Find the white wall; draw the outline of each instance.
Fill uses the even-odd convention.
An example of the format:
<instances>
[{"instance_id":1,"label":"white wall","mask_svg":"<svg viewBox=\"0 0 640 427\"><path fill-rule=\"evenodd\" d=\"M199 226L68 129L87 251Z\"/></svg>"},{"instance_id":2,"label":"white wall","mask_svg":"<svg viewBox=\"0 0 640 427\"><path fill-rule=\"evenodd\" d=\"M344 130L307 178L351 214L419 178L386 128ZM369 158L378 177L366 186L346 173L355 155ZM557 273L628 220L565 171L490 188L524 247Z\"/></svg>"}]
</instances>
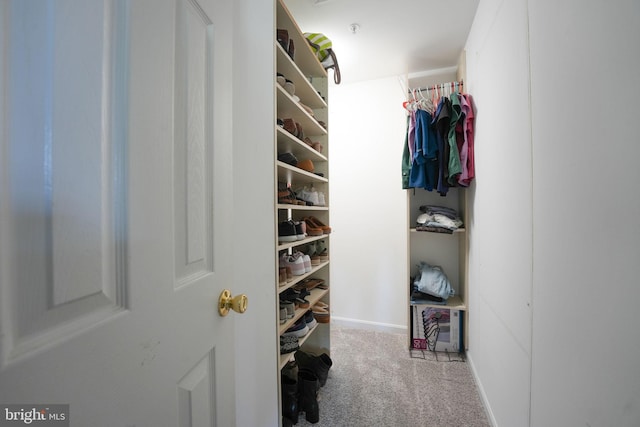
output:
<instances>
[{"instance_id":1,"label":"white wall","mask_svg":"<svg viewBox=\"0 0 640 427\"><path fill-rule=\"evenodd\" d=\"M467 91L474 97L476 108L476 179L471 189L469 236L470 259L469 264L469 359L481 381L482 390L489 403L495 423L501 426L528 426L531 352L531 271L532 267L531 192L531 149L528 70L526 0L510 1L481 1L467 43Z\"/></svg>"},{"instance_id":2,"label":"white wall","mask_svg":"<svg viewBox=\"0 0 640 427\"><path fill-rule=\"evenodd\" d=\"M378 80L330 87L330 133L331 225L334 231L331 237L331 310L333 320L354 320L364 326L400 328L407 328L407 240L406 193L401 187L401 158L406 128L402 104L405 98L397 76Z\"/></svg>"},{"instance_id":3,"label":"white wall","mask_svg":"<svg viewBox=\"0 0 640 427\"><path fill-rule=\"evenodd\" d=\"M470 360L496 426L640 426L640 338L634 313L640 294L635 267L640 259L639 193L640 173L636 163L640 150L634 124L639 111L634 101L640 94L640 83L634 78L640 62L638 52L640 3L631 1L611 3L588 1L517 1L481 0L467 44L467 89L474 95L477 107L476 157L478 166L470 229Z\"/></svg>"},{"instance_id":4,"label":"white wall","mask_svg":"<svg viewBox=\"0 0 640 427\"><path fill-rule=\"evenodd\" d=\"M640 169L638 165L640 150L638 127L640 83L637 77L640 66L640 2L633 0L611 2L538 0L529 4L533 142L534 316L533 320L532 425L640 426L640 337L637 305L640 301L638 266L640 259Z\"/></svg>"}]
</instances>

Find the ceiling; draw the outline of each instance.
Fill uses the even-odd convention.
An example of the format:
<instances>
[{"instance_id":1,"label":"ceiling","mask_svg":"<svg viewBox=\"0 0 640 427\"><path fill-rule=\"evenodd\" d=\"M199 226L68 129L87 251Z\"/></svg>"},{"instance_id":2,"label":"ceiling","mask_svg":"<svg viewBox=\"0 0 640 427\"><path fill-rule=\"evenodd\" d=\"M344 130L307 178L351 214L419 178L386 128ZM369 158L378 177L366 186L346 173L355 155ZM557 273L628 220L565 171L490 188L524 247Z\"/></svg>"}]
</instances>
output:
<instances>
[{"instance_id":1,"label":"ceiling","mask_svg":"<svg viewBox=\"0 0 640 427\"><path fill-rule=\"evenodd\" d=\"M350 83L397 75L418 73L455 66L466 41L479 0L283 0L303 32L321 32L332 40L344 83ZM354 35L349 27L354 23L360 26Z\"/></svg>"}]
</instances>

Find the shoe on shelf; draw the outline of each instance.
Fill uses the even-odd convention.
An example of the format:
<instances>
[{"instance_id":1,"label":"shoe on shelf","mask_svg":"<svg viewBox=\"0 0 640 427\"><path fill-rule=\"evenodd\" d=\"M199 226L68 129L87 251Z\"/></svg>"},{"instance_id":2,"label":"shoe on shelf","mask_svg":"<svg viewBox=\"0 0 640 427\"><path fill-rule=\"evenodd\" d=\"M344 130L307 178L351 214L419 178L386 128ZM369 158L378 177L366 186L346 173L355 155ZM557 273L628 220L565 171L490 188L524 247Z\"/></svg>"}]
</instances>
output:
<instances>
[{"instance_id":1,"label":"shoe on shelf","mask_svg":"<svg viewBox=\"0 0 640 427\"><path fill-rule=\"evenodd\" d=\"M309 331L309 329L305 321L304 317L301 317L291 328L287 329L287 331L282 334L282 337L288 337L292 336L294 337L301 338L305 336Z\"/></svg>"},{"instance_id":2,"label":"shoe on shelf","mask_svg":"<svg viewBox=\"0 0 640 427\"><path fill-rule=\"evenodd\" d=\"M285 221L278 224L278 238L279 242L294 242L298 240L297 236L297 232L294 223L291 221Z\"/></svg>"},{"instance_id":3,"label":"shoe on shelf","mask_svg":"<svg viewBox=\"0 0 640 427\"><path fill-rule=\"evenodd\" d=\"M315 172L314 171L314 166L312 161L308 159L300 161L295 165L299 168L311 173Z\"/></svg>"},{"instance_id":4,"label":"shoe on shelf","mask_svg":"<svg viewBox=\"0 0 640 427\"><path fill-rule=\"evenodd\" d=\"M298 221L294 221L294 225L295 227L297 240L304 240L306 236L306 223L304 223L305 225L303 228L303 222Z\"/></svg>"},{"instance_id":5,"label":"shoe on shelf","mask_svg":"<svg viewBox=\"0 0 640 427\"><path fill-rule=\"evenodd\" d=\"M276 78L277 83L282 86L284 87L286 82L286 80L285 76L281 73L278 72Z\"/></svg>"},{"instance_id":6,"label":"shoe on shelf","mask_svg":"<svg viewBox=\"0 0 640 427\"><path fill-rule=\"evenodd\" d=\"M295 123L296 128L296 132L294 135L298 138L302 140L304 137L304 132L300 123L296 122Z\"/></svg>"},{"instance_id":7,"label":"shoe on shelf","mask_svg":"<svg viewBox=\"0 0 640 427\"><path fill-rule=\"evenodd\" d=\"M329 260L329 258L328 249L326 248L325 241L323 240L318 240L320 241L316 241L316 252L320 258L321 262L325 262Z\"/></svg>"},{"instance_id":8,"label":"shoe on shelf","mask_svg":"<svg viewBox=\"0 0 640 427\"><path fill-rule=\"evenodd\" d=\"M293 288L289 288L280 294L281 300L290 302L294 303L297 307L302 308L309 308L310 304L306 297L310 295L308 291L304 290L298 290Z\"/></svg>"},{"instance_id":9,"label":"shoe on shelf","mask_svg":"<svg viewBox=\"0 0 640 427\"><path fill-rule=\"evenodd\" d=\"M293 40L289 36L287 29L277 29L276 38L278 42L291 59L294 60L295 54L295 48Z\"/></svg>"},{"instance_id":10,"label":"shoe on shelf","mask_svg":"<svg viewBox=\"0 0 640 427\"><path fill-rule=\"evenodd\" d=\"M289 267L293 276L299 276L305 274L305 270L304 261L301 256L289 255L285 253L280 257L279 264L282 267Z\"/></svg>"},{"instance_id":11,"label":"shoe on shelf","mask_svg":"<svg viewBox=\"0 0 640 427\"><path fill-rule=\"evenodd\" d=\"M310 187L306 186L296 191L299 197L307 202L311 203L311 205L319 205L319 200L318 193L313 186Z\"/></svg>"},{"instance_id":12,"label":"shoe on shelf","mask_svg":"<svg viewBox=\"0 0 640 427\"><path fill-rule=\"evenodd\" d=\"M315 255L317 255L316 251L316 247L317 247L315 240L314 242L311 242L305 246L302 252L312 257Z\"/></svg>"},{"instance_id":13,"label":"shoe on shelf","mask_svg":"<svg viewBox=\"0 0 640 427\"><path fill-rule=\"evenodd\" d=\"M317 321L314 316L313 312L310 310L308 310L303 317L308 328L311 330L316 326L318 322Z\"/></svg>"},{"instance_id":14,"label":"shoe on shelf","mask_svg":"<svg viewBox=\"0 0 640 427\"><path fill-rule=\"evenodd\" d=\"M298 160L294 154L290 152L286 152L284 153L278 154L277 159L278 160L280 161L288 164L295 167L298 165Z\"/></svg>"},{"instance_id":15,"label":"shoe on shelf","mask_svg":"<svg viewBox=\"0 0 640 427\"><path fill-rule=\"evenodd\" d=\"M304 261L301 257L289 256L287 262L289 266L290 266L292 271L292 275L297 276L304 275L306 272Z\"/></svg>"},{"instance_id":16,"label":"shoe on shelf","mask_svg":"<svg viewBox=\"0 0 640 427\"><path fill-rule=\"evenodd\" d=\"M318 228L322 229L324 234L328 234L331 233L331 227L328 226L323 223L317 218L313 216L310 216L305 218L305 222L306 221L308 225L310 221L316 228Z\"/></svg>"},{"instance_id":17,"label":"shoe on shelf","mask_svg":"<svg viewBox=\"0 0 640 427\"><path fill-rule=\"evenodd\" d=\"M285 118L284 120L283 118L284 129L292 135L300 139L304 138L304 133L300 124L300 123L297 122L290 118Z\"/></svg>"},{"instance_id":18,"label":"shoe on shelf","mask_svg":"<svg viewBox=\"0 0 640 427\"><path fill-rule=\"evenodd\" d=\"M280 354L284 354L291 353L299 349L299 341L297 336L293 335L281 335L280 338Z\"/></svg>"},{"instance_id":19,"label":"shoe on shelf","mask_svg":"<svg viewBox=\"0 0 640 427\"><path fill-rule=\"evenodd\" d=\"M330 323L330 313L327 306L327 308L320 307L317 303L312 307L312 311L314 316L318 323Z\"/></svg>"},{"instance_id":20,"label":"shoe on shelf","mask_svg":"<svg viewBox=\"0 0 640 427\"><path fill-rule=\"evenodd\" d=\"M284 267L279 267L279 271L278 284L279 286L283 286L285 285L287 281L287 277L286 268Z\"/></svg>"},{"instance_id":21,"label":"shoe on shelf","mask_svg":"<svg viewBox=\"0 0 640 427\"><path fill-rule=\"evenodd\" d=\"M289 44L289 39L290 41L288 30L284 29L277 29L276 36L278 42L286 52L288 52Z\"/></svg>"},{"instance_id":22,"label":"shoe on shelf","mask_svg":"<svg viewBox=\"0 0 640 427\"><path fill-rule=\"evenodd\" d=\"M306 219L304 221L306 222L307 226L307 234L310 236L320 236L324 234L323 230L322 229L317 227L311 222Z\"/></svg>"},{"instance_id":23,"label":"shoe on shelf","mask_svg":"<svg viewBox=\"0 0 640 427\"><path fill-rule=\"evenodd\" d=\"M295 305L293 302L286 299L282 299L279 301L279 305L280 309L285 309L285 313L286 319L290 319L294 317L295 315Z\"/></svg>"},{"instance_id":24,"label":"shoe on shelf","mask_svg":"<svg viewBox=\"0 0 640 427\"><path fill-rule=\"evenodd\" d=\"M283 86L285 90L290 96L294 96L295 94L295 85L291 80L287 79L285 79L285 83Z\"/></svg>"},{"instance_id":25,"label":"shoe on shelf","mask_svg":"<svg viewBox=\"0 0 640 427\"><path fill-rule=\"evenodd\" d=\"M312 264L311 259L308 255L298 252L302 255L299 255L302 257L305 270L305 273L307 273L311 272L312 268Z\"/></svg>"},{"instance_id":26,"label":"shoe on shelf","mask_svg":"<svg viewBox=\"0 0 640 427\"><path fill-rule=\"evenodd\" d=\"M322 308L328 310L329 306L329 305L322 301L317 301L314 305L314 307Z\"/></svg>"},{"instance_id":27,"label":"shoe on shelf","mask_svg":"<svg viewBox=\"0 0 640 427\"><path fill-rule=\"evenodd\" d=\"M308 106L300 102L299 103L299 98L297 102L299 106L305 110L309 116L314 117L314 111Z\"/></svg>"},{"instance_id":28,"label":"shoe on shelf","mask_svg":"<svg viewBox=\"0 0 640 427\"><path fill-rule=\"evenodd\" d=\"M298 290L305 289L309 291L315 288L324 283L324 279L314 278L307 278L295 285L294 284L294 288Z\"/></svg>"}]
</instances>

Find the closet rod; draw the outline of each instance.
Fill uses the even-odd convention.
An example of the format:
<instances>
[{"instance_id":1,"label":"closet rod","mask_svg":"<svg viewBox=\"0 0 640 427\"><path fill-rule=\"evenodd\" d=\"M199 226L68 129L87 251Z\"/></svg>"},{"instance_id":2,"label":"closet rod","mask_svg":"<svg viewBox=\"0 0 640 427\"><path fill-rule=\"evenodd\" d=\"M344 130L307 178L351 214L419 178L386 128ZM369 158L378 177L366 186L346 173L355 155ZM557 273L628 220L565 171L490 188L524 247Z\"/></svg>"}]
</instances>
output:
<instances>
[{"instance_id":1,"label":"closet rod","mask_svg":"<svg viewBox=\"0 0 640 427\"><path fill-rule=\"evenodd\" d=\"M458 81L460 82L449 82L421 88L412 89L407 92L411 93L414 90L422 91L426 91L435 90L442 87L445 87L457 84L460 89L464 86L464 82L462 81Z\"/></svg>"}]
</instances>

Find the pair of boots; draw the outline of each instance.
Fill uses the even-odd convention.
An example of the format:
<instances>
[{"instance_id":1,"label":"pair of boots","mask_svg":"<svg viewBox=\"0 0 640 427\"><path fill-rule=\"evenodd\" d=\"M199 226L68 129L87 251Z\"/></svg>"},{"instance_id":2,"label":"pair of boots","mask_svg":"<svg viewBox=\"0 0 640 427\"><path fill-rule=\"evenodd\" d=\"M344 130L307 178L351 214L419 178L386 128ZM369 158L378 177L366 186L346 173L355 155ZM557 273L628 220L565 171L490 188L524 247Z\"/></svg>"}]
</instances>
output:
<instances>
[{"instance_id":1,"label":"pair of boots","mask_svg":"<svg viewBox=\"0 0 640 427\"><path fill-rule=\"evenodd\" d=\"M332 361L328 355L324 353L318 357L300 350L294 354L297 373L291 368L282 374L282 389L283 421L284 426L296 424L298 420L298 416L299 412L304 412L307 421L314 423L319 422L319 408L317 400L317 393L320 388L326 384L329 370L332 365Z\"/></svg>"},{"instance_id":2,"label":"pair of boots","mask_svg":"<svg viewBox=\"0 0 640 427\"><path fill-rule=\"evenodd\" d=\"M313 423L319 422L319 408L317 400L318 383L318 379L313 373L306 371L298 371L297 380L282 374L282 392L283 426L297 424L300 411L304 412L307 421Z\"/></svg>"}]
</instances>

